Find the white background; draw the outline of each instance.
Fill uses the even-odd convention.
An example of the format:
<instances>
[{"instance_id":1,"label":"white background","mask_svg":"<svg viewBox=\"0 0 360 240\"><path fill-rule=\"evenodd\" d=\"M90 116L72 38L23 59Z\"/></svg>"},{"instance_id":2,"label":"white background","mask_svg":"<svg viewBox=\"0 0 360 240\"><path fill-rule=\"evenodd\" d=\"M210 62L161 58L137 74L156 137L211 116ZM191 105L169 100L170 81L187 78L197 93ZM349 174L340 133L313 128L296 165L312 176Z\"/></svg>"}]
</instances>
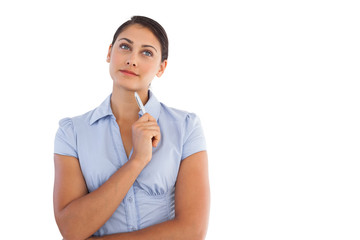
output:
<instances>
[{"instance_id":1,"label":"white background","mask_svg":"<svg viewBox=\"0 0 360 240\"><path fill-rule=\"evenodd\" d=\"M0 202L1 238L12 239L61 239L53 216L52 197L54 172L53 161L53 143L59 119L84 113L98 106L111 93L112 83L106 61L108 47L118 26L133 15L143 15L156 19L167 30L170 42L168 67L163 77L154 79L152 89L159 100L169 106L197 113L201 119L208 145L211 187L211 214L207 240L226 239L360 239L360 233L360 155L359 73L360 59L360 8L355 1L306 1L120 1L9 1L0 3L0 53L1 155L0 170L1 192Z\"/></svg>"}]
</instances>

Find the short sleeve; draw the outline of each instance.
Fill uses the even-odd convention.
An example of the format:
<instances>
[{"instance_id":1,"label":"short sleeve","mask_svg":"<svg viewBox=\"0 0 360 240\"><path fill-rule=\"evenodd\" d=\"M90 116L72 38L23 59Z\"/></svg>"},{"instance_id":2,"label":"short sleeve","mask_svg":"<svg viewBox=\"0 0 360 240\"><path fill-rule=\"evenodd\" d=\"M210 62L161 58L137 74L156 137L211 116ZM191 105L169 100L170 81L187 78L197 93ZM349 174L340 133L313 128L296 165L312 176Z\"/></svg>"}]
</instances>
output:
<instances>
[{"instance_id":1,"label":"short sleeve","mask_svg":"<svg viewBox=\"0 0 360 240\"><path fill-rule=\"evenodd\" d=\"M59 121L59 127L56 134L55 138L54 149L54 153L62 155L71 156L78 158L77 150L76 137L76 136L71 118L65 118Z\"/></svg>"},{"instance_id":2,"label":"short sleeve","mask_svg":"<svg viewBox=\"0 0 360 240\"><path fill-rule=\"evenodd\" d=\"M194 113L189 113L186 118L185 123L185 127L184 138L182 155L181 160L182 160L193 154L197 152L206 150L206 143L205 138L199 117Z\"/></svg>"}]
</instances>

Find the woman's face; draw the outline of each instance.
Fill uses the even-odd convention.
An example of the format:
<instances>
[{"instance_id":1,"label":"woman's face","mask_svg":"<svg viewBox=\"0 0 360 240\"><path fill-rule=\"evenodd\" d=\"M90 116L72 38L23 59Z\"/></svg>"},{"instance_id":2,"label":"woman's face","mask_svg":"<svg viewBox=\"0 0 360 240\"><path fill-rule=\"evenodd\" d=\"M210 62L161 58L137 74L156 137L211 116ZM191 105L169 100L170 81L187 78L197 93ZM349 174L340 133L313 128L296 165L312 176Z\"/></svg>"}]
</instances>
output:
<instances>
[{"instance_id":1,"label":"woman's face","mask_svg":"<svg viewBox=\"0 0 360 240\"><path fill-rule=\"evenodd\" d=\"M138 91L146 89L147 90L155 75L160 77L166 68L167 63L166 59L161 63L161 47L160 43L155 36L149 29L138 24L128 26L123 32L121 32L118 36L113 46L110 45L107 57L107 62L111 63L109 66L110 74L114 82L114 86L121 87L131 91Z\"/></svg>"}]
</instances>

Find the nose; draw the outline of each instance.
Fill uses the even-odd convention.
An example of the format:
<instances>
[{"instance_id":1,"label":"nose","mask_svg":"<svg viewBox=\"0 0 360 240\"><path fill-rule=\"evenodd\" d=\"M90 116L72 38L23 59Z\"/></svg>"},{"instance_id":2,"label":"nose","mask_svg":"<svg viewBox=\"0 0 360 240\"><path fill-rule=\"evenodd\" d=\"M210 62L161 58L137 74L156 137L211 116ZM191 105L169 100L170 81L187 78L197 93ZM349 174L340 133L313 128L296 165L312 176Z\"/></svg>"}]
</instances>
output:
<instances>
[{"instance_id":1,"label":"nose","mask_svg":"<svg viewBox=\"0 0 360 240\"><path fill-rule=\"evenodd\" d=\"M131 65L135 67L136 65L136 63L129 60L125 63L128 65Z\"/></svg>"},{"instance_id":2,"label":"nose","mask_svg":"<svg viewBox=\"0 0 360 240\"><path fill-rule=\"evenodd\" d=\"M133 55L131 56L126 60L126 64L130 66L136 67L137 65L136 60Z\"/></svg>"}]
</instances>

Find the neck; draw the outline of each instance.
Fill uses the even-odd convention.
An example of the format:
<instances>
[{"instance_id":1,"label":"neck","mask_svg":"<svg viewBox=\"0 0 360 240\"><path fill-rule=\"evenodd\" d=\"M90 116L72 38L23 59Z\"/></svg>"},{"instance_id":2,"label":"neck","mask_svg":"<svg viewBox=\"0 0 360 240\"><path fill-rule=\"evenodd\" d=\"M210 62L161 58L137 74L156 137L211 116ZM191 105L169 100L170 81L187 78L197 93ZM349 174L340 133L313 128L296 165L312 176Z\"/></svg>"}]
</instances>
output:
<instances>
[{"instance_id":1,"label":"neck","mask_svg":"<svg viewBox=\"0 0 360 240\"><path fill-rule=\"evenodd\" d=\"M121 88L114 87L111 98L111 108L117 122L132 123L138 120L139 116L138 114L140 110L138 106L134 95L135 91L132 91ZM148 89L146 89L137 91L142 101L144 106L148 100Z\"/></svg>"}]
</instances>

